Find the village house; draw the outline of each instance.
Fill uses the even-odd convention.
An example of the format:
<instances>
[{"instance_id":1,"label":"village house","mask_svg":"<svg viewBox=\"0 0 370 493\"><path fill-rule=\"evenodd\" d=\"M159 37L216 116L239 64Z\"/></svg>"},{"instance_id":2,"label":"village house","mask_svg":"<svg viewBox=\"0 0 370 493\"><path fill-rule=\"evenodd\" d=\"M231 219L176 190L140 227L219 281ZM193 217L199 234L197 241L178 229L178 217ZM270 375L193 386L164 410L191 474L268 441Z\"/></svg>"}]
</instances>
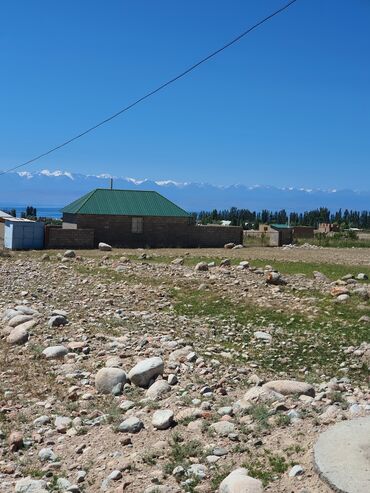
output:
<instances>
[{"instance_id":1,"label":"village house","mask_svg":"<svg viewBox=\"0 0 370 493\"><path fill-rule=\"evenodd\" d=\"M153 247L221 247L230 242L238 244L242 243L242 229L238 227L206 226L197 225L193 216L160 194L154 191L149 191L106 189L101 188L92 191L63 208L63 223L62 228L46 227L45 243L47 248L95 248L101 241L116 247L138 248Z\"/></svg>"},{"instance_id":2,"label":"village house","mask_svg":"<svg viewBox=\"0 0 370 493\"><path fill-rule=\"evenodd\" d=\"M317 230L316 229L317 233L327 234L332 233L339 232L339 230L340 230L338 225L333 223L320 223Z\"/></svg>"}]
</instances>

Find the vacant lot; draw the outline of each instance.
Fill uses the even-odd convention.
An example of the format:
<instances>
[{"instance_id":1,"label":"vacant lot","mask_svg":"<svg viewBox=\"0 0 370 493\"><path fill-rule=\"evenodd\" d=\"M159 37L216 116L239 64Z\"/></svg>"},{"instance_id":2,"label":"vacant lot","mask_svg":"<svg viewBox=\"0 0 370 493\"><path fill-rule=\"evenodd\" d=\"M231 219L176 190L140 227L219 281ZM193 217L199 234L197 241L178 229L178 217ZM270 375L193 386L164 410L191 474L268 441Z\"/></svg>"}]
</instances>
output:
<instances>
[{"instance_id":1,"label":"vacant lot","mask_svg":"<svg viewBox=\"0 0 370 493\"><path fill-rule=\"evenodd\" d=\"M370 249L245 248L240 250L209 249L205 250L145 250L81 251L73 258L63 257L64 252L20 252L8 257L0 257L0 307L6 316L1 323L0 358L0 436L2 452L0 463L0 492L11 493L20 477L43 481L45 491L67 491L72 484L82 492L216 492L222 479L235 467L244 467L271 492L331 492L330 488L320 480L312 464L312 448L320 432L333 423L367 413L370 348L370 307L369 303ZM153 356L163 359L164 367L149 390L130 381L113 389L113 394L102 394L94 379L101 368L123 369L127 374L137 362ZM9 309L30 314L25 338L16 345L8 335L17 326ZM157 429L153 415L158 410L172 411L175 417L162 429ZM277 384L282 393L271 393L269 381L291 379L291 392L283 391L281 382ZM141 424L137 430L125 431L122 422L134 416ZM59 346L60 358L45 357L44 349ZM304 469L302 476L290 477L289 472L296 463ZM196 270L197 263L204 262L203 270ZM296 381L307 383L304 391ZM62 317L53 326L52 317Z\"/></svg>"}]
</instances>

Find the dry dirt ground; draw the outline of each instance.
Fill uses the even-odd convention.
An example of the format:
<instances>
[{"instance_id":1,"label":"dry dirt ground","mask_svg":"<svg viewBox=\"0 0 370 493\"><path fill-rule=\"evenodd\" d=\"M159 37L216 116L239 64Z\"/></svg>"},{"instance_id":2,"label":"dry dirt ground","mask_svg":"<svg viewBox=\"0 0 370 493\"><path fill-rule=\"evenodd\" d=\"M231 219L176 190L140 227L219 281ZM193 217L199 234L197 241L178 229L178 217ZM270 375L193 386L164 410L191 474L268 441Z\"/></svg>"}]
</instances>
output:
<instances>
[{"instance_id":1,"label":"dry dirt ground","mask_svg":"<svg viewBox=\"0 0 370 493\"><path fill-rule=\"evenodd\" d=\"M369 297L370 249L247 248L239 250L149 250L77 251L74 258L65 257L63 252L22 252L0 257L0 329L0 493L46 491L156 493L192 492L217 493L221 481L236 467L246 467L250 476L261 480L265 492L324 493L332 491L318 476L313 464L313 446L320 432L341 419L354 419L369 412L370 310ZM114 393L102 394L96 376L101 369L126 374L139 362L154 356L164 363L142 387L134 383L134 377L110 388ZM174 412L163 430L157 429L152 417L160 409ZM143 428L136 432L125 432L121 423L134 416ZM21 489L23 480L36 481L37 489ZM302 466L302 473L290 478L293 465ZM205 261L204 271L194 267L201 260Z\"/></svg>"}]
</instances>

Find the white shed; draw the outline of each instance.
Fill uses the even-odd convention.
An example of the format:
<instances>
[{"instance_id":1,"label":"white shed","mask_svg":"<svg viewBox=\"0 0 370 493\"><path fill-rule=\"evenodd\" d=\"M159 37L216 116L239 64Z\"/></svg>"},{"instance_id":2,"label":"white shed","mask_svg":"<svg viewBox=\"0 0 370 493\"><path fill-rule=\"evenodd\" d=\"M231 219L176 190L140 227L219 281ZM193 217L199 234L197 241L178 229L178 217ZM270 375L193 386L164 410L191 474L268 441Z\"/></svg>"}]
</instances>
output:
<instances>
[{"instance_id":1,"label":"white shed","mask_svg":"<svg viewBox=\"0 0 370 493\"><path fill-rule=\"evenodd\" d=\"M42 249L44 245L44 223L33 221L27 219L10 217L11 218L0 218L0 222L3 223L3 247L13 250Z\"/></svg>"}]
</instances>

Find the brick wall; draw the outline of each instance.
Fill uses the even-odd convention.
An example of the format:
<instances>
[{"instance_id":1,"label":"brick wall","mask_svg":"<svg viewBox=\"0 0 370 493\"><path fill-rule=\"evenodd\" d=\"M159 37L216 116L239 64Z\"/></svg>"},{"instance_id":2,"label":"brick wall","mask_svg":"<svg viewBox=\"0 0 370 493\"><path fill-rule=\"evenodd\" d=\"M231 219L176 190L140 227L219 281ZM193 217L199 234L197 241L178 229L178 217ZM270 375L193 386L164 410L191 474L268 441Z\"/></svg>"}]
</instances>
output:
<instances>
[{"instance_id":1,"label":"brick wall","mask_svg":"<svg viewBox=\"0 0 370 493\"><path fill-rule=\"evenodd\" d=\"M313 238L314 236L314 228L302 226L297 226L293 227L293 236L296 238Z\"/></svg>"},{"instance_id":2,"label":"brick wall","mask_svg":"<svg viewBox=\"0 0 370 493\"><path fill-rule=\"evenodd\" d=\"M143 233L132 233L132 217L126 216L64 214L63 221L76 224L78 228L95 230L95 247L100 242L105 242L116 247L127 247L131 248L146 247L220 247L229 242L242 243L242 229L238 227L206 226L196 226L193 218L159 217L143 217Z\"/></svg>"},{"instance_id":3,"label":"brick wall","mask_svg":"<svg viewBox=\"0 0 370 493\"><path fill-rule=\"evenodd\" d=\"M189 233L188 238L190 244L185 246L200 247L222 247L227 243L243 244L243 231L241 227L229 226L198 226L194 225L189 228Z\"/></svg>"},{"instance_id":4,"label":"brick wall","mask_svg":"<svg viewBox=\"0 0 370 493\"><path fill-rule=\"evenodd\" d=\"M94 229L66 229L59 227L53 227L47 226L45 229L45 248L50 249L55 249L64 248L68 249L79 248L87 249L94 248Z\"/></svg>"}]
</instances>

